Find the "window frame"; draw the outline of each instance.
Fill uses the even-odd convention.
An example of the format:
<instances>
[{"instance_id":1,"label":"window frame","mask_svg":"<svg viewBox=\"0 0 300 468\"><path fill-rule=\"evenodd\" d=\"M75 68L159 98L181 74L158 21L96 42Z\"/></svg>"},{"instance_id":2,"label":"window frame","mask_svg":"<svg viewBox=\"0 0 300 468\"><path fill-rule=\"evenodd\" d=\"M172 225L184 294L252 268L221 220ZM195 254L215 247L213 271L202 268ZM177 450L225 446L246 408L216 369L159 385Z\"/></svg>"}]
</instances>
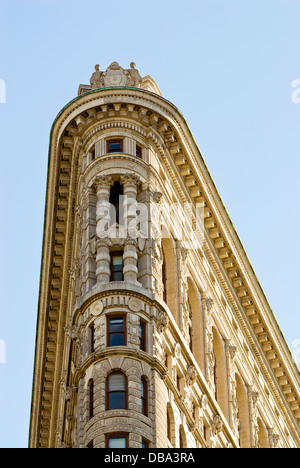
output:
<instances>
[{"instance_id":1,"label":"window frame","mask_svg":"<svg viewBox=\"0 0 300 468\"><path fill-rule=\"evenodd\" d=\"M136 145L136 152L135 156L139 158L139 159L143 159L143 150L142 146L141 146L137 144Z\"/></svg>"},{"instance_id":2,"label":"window frame","mask_svg":"<svg viewBox=\"0 0 300 468\"><path fill-rule=\"evenodd\" d=\"M143 449L149 449L150 447L150 443L147 439L143 438L142 439L142 444L141 444L142 446L145 445L145 447L140 447Z\"/></svg>"},{"instance_id":3,"label":"window frame","mask_svg":"<svg viewBox=\"0 0 300 468\"><path fill-rule=\"evenodd\" d=\"M95 387L94 380L92 379L90 379L88 383L88 420L90 421L94 416L94 391Z\"/></svg>"},{"instance_id":4,"label":"window frame","mask_svg":"<svg viewBox=\"0 0 300 468\"><path fill-rule=\"evenodd\" d=\"M139 349L144 352L147 352L147 322L141 319L140 318L139 331ZM140 333L141 331L142 328L142 333Z\"/></svg>"},{"instance_id":5,"label":"window frame","mask_svg":"<svg viewBox=\"0 0 300 468\"><path fill-rule=\"evenodd\" d=\"M107 154L119 153L123 153L124 144L124 140L120 138L116 138L114 139L110 139L106 141L106 146ZM110 144L117 144L115 143L120 143L120 151L110 151Z\"/></svg>"},{"instance_id":6,"label":"window frame","mask_svg":"<svg viewBox=\"0 0 300 468\"><path fill-rule=\"evenodd\" d=\"M106 401L105 405L106 407L106 411L123 410L128 410L128 378L126 374L122 371L121 370L117 370L113 372L111 372L108 376L107 374L106 383ZM124 376L125 380L125 391L121 393L125 393L125 408L122 408L110 409L110 394L113 393L118 393L116 392L109 392L109 379L114 375L118 375L116 374L121 374ZM122 392L117 392L120 393Z\"/></svg>"},{"instance_id":7,"label":"window frame","mask_svg":"<svg viewBox=\"0 0 300 468\"><path fill-rule=\"evenodd\" d=\"M111 314L107 315L107 348L112 348L116 346L111 345L111 335L117 334L121 334L122 333L124 337L124 341L123 339L124 344L122 345L117 345L120 346L127 346L127 315L123 313L122 314L114 313L116 314ZM123 332L110 332L110 320L112 319L116 319L118 318L123 319Z\"/></svg>"},{"instance_id":8,"label":"window frame","mask_svg":"<svg viewBox=\"0 0 300 468\"><path fill-rule=\"evenodd\" d=\"M124 272L123 274L124 266L124 258L123 260L124 255L124 251L123 250L121 251L111 251L110 254L111 261L110 264L110 281L112 282L116 282L118 281L114 279L114 274L118 273L120 272L115 272L113 268L114 264L113 263L113 258L119 256L121 257L122 255L122 265L121 278L122 279L117 282L122 281L120 282L124 281Z\"/></svg>"},{"instance_id":9,"label":"window frame","mask_svg":"<svg viewBox=\"0 0 300 468\"><path fill-rule=\"evenodd\" d=\"M109 441L110 439L119 438L124 438L126 442L126 449L130 448L129 447L129 433L115 432L117 433L110 433L105 435L105 445L108 450L109 448Z\"/></svg>"},{"instance_id":10,"label":"window frame","mask_svg":"<svg viewBox=\"0 0 300 468\"><path fill-rule=\"evenodd\" d=\"M89 334L89 354L93 354L95 351L95 324L93 321L89 326L88 332Z\"/></svg>"},{"instance_id":11,"label":"window frame","mask_svg":"<svg viewBox=\"0 0 300 468\"><path fill-rule=\"evenodd\" d=\"M146 377L142 375L141 380L141 414L146 417L148 417L149 412L148 411L148 399L149 391L148 386L149 388L149 383ZM142 398L142 385L144 385L144 395Z\"/></svg>"}]
</instances>

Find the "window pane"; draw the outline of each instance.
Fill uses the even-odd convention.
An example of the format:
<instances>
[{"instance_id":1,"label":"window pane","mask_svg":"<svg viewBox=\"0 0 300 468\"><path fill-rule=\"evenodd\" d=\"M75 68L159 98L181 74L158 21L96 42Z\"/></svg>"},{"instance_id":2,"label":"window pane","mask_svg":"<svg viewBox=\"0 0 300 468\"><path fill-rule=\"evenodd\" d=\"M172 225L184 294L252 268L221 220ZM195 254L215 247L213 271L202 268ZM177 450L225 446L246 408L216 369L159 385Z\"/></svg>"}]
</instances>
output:
<instances>
[{"instance_id":1,"label":"window pane","mask_svg":"<svg viewBox=\"0 0 300 468\"><path fill-rule=\"evenodd\" d=\"M110 320L110 332L112 333L116 332L120 332L124 331L124 319L122 318L113 318L111 319Z\"/></svg>"},{"instance_id":2,"label":"window pane","mask_svg":"<svg viewBox=\"0 0 300 468\"><path fill-rule=\"evenodd\" d=\"M109 145L109 152L121 152L121 142L110 142Z\"/></svg>"},{"instance_id":3,"label":"window pane","mask_svg":"<svg viewBox=\"0 0 300 468\"><path fill-rule=\"evenodd\" d=\"M141 396L143 399L146 395L146 383L144 379L142 379L141 386Z\"/></svg>"},{"instance_id":4,"label":"window pane","mask_svg":"<svg viewBox=\"0 0 300 468\"><path fill-rule=\"evenodd\" d=\"M121 374L114 374L109 377L109 392L116 391L125 391L126 387L125 379L125 375L120 373Z\"/></svg>"},{"instance_id":5,"label":"window pane","mask_svg":"<svg viewBox=\"0 0 300 468\"><path fill-rule=\"evenodd\" d=\"M109 448L111 449L115 449L119 448L124 449L126 448L126 438L124 437L116 437L112 438L109 438Z\"/></svg>"},{"instance_id":6,"label":"window pane","mask_svg":"<svg viewBox=\"0 0 300 468\"><path fill-rule=\"evenodd\" d=\"M111 334L110 337L110 345L111 347L118 346L124 346L124 334L118 333L116 334Z\"/></svg>"},{"instance_id":7,"label":"window pane","mask_svg":"<svg viewBox=\"0 0 300 468\"><path fill-rule=\"evenodd\" d=\"M115 271L121 271L123 264L123 256L121 255L113 255L113 266Z\"/></svg>"},{"instance_id":8,"label":"window pane","mask_svg":"<svg viewBox=\"0 0 300 468\"><path fill-rule=\"evenodd\" d=\"M114 272L112 276L112 281L119 282L123 281L123 273L121 272Z\"/></svg>"},{"instance_id":9,"label":"window pane","mask_svg":"<svg viewBox=\"0 0 300 468\"><path fill-rule=\"evenodd\" d=\"M123 392L114 392L116 393L111 393L109 396L109 410L120 409L126 409L126 402L125 393Z\"/></svg>"}]
</instances>

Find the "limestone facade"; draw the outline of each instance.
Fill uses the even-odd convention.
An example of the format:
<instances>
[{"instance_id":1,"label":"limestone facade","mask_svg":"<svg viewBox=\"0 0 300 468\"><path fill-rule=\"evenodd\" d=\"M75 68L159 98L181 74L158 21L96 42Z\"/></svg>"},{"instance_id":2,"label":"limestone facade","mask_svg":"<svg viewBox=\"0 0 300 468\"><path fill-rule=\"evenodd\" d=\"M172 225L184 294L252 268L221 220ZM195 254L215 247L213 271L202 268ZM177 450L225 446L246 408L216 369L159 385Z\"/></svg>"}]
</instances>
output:
<instances>
[{"instance_id":1,"label":"limestone facade","mask_svg":"<svg viewBox=\"0 0 300 468\"><path fill-rule=\"evenodd\" d=\"M104 76L98 67L91 80L91 85L81 85L78 97L66 106L56 119L51 132L48 181L30 436L30 447L105 448L118 437L128 448L300 448L300 386L299 373L260 285L225 209L200 152L183 117L174 105L165 100L151 77L129 81L132 74L113 63ZM112 205L117 210L113 220L107 216ZM107 87L104 78L120 85Z\"/></svg>"}]
</instances>

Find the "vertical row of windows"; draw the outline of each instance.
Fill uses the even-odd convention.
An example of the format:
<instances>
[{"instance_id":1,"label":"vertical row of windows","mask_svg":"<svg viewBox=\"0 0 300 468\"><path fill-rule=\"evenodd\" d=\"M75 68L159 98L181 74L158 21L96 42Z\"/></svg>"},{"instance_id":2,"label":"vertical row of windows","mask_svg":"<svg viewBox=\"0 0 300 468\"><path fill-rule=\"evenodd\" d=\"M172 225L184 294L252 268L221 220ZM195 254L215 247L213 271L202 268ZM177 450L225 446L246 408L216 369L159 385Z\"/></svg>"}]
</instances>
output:
<instances>
[{"instance_id":1,"label":"vertical row of windows","mask_svg":"<svg viewBox=\"0 0 300 468\"><path fill-rule=\"evenodd\" d=\"M122 371L115 371L108 376L106 380L106 411L115 410L128 410L128 378ZM142 376L140 385L141 415L148 417L148 382L146 378ZM88 410L89 420L94 417L94 397L95 391L94 382L92 378L88 384Z\"/></svg>"}]
</instances>

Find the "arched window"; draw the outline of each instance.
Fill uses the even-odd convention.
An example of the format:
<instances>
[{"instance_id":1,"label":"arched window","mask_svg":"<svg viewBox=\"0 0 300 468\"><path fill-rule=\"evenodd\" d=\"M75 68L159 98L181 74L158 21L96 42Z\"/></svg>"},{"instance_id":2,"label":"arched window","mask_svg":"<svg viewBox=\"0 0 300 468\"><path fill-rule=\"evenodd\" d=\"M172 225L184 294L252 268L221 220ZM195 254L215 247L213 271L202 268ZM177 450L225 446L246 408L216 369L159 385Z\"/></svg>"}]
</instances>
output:
<instances>
[{"instance_id":1,"label":"arched window","mask_svg":"<svg viewBox=\"0 0 300 468\"><path fill-rule=\"evenodd\" d=\"M179 441L180 449L188 448L187 447L187 440L185 432L183 426L181 425L179 429Z\"/></svg>"},{"instance_id":2,"label":"arched window","mask_svg":"<svg viewBox=\"0 0 300 468\"><path fill-rule=\"evenodd\" d=\"M201 370L204 371L205 366L204 363L204 329L202 311L201 300L201 296L199 291L194 282L191 278L188 278L188 303L190 311L190 324L188 332L189 332L190 348Z\"/></svg>"},{"instance_id":3,"label":"arched window","mask_svg":"<svg viewBox=\"0 0 300 468\"><path fill-rule=\"evenodd\" d=\"M128 409L128 389L127 378L125 374L121 372L114 372L108 376L107 380L106 389L106 410L123 409Z\"/></svg>"},{"instance_id":4,"label":"arched window","mask_svg":"<svg viewBox=\"0 0 300 468\"><path fill-rule=\"evenodd\" d=\"M93 418L94 416L94 383L93 379L91 379L88 384L88 418L89 420Z\"/></svg>"},{"instance_id":5,"label":"arched window","mask_svg":"<svg viewBox=\"0 0 300 468\"><path fill-rule=\"evenodd\" d=\"M178 289L177 263L176 258L176 252L173 241L172 239L163 239L162 242L163 264L162 265L162 282L164 291L163 292L163 300L165 301L177 323L179 323L179 310L177 297Z\"/></svg>"},{"instance_id":6,"label":"arched window","mask_svg":"<svg viewBox=\"0 0 300 468\"><path fill-rule=\"evenodd\" d=\"M250 443L250 419L248 399L247 390L245 384L239 375L236 374L236 392L238 408L238 416L239 434L240 448L250 448L251 444Z\"/></svg>"},{"instance_id":7,"label":"arched window","mask_svg":"<svg viewBox=\"0 0 300 468\"><path fill-rule=\"evenodd\" d=\"M222 410L225 417L228 419L229 410L228 405L228 394L227 373L227 369L225 349L224 341L216 328L213 328L213 349L215 361L214 376L215 383L216 399Z\"/></svg>"},{"instance_id":8,"label":"arched window","mask_svg":"<svg viewBox=\"0 0 300 468\"><path fill-rule=\"evenodd\" d=\"M146 416L147 418L148 414L148 383L145 377L142 377L141 380L141 411L142 415Z\"/></svg>"},{"instance_id":9,"label":"arched window","mask_svg":"<svg viewBox=\"0 0 300 468\"><path fill-rule=\"evenodd\" d=\"M258 419L258 448L264 448L262 449L270 448L268 433L267 428L263 421L259 418Z\"/></svg>"},{"instance_id":10,"label":"arched window","mask_svg":"<svg viewBox=\"0 0 300 468\"><path fill-rule=\"evenodd\" d=\"M175 417L170 403L168 403L167 408L167 437L169 442L173 447L174 449L176 446L176 440L175 421Z\"/></svg>"}]
</instances>

